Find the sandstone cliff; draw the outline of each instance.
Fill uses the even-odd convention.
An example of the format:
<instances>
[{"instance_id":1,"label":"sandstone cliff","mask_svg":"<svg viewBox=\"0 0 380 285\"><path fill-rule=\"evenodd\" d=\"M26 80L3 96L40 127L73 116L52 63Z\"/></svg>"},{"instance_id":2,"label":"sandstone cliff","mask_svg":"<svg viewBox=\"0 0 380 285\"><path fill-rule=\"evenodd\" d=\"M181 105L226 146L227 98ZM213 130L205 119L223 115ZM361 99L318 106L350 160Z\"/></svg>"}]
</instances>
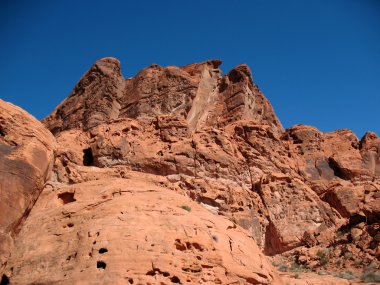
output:
<instances>
[{"instance_id":1,"label":"sandstone cliff","mask_svg":"<svg viewBox=\"0 0 380 285\"><path fill-rule=\"evenodd\" d=\"M13 105L0 100L0 208L0 272L5 265L7 259L13 248L14 239L20 230L20 226L31 210L52 170L54 159L53 153L55 146L55 139L47 129L37 120L19 108Z\"/></svg>"},{"instance_id":2,"label":"sandstone cliff","mask_svg":"<svg viewBox=\"0 0 380 285\"><path fill-rule=\"evenodd\" d=\"M211 60L182 67L152 65L139 72L135 77L124 80L119 61L113 58L105 58L96 62L80 80L71 93L43 122L54 136L27 114L12 118L7 108L0 109L0 139L3 161L1 202L13 210L4 210L0 220L4 225L1 243L4 280L13 284L172 284L282 284L281 278L268 260L288 271L296 266L304 277L298 280L283 276L288 284L323 284L307 272L331 269L339 273L352 268L357 278L364 269L376 274L380 256L380 139L373 133L368 133L360 140L348 129L324 134L313 127L300 125L284 130L270 104L254 83L250 69L245 65L239 65L224 76L219 68L221 61ZM346 284L345 280L323 277L323 283ZM25 143L19 147L10 146L13 135ZM17 152L22 165L6 162ZM41 191L40 195L27 220L23 222ZM9 182L10 175L19 182ZM13 112L22 112L14 107Z\"/></svg>"}]
</instances>

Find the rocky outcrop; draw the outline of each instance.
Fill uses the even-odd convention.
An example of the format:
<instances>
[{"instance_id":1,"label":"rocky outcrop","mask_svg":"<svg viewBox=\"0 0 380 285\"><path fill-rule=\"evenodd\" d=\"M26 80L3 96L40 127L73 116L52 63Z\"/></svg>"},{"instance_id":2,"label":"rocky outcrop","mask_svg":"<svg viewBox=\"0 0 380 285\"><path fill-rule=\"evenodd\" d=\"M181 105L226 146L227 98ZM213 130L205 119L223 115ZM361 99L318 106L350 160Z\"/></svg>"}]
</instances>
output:
<instances>
[{"instance_id":1,"label":"rocky outcrop","mask_svg":"<svg viewBox=\"0 0 380 285\"><path fill-rule=\"evenodd\" d=\"M95 63L83 76L79 81L68 97L56 109L51 115L44 120L44 124L50 129L53 134L63 130L74 128L79 128L88 129L101 123L118 117L120 108L120 100L122 96L125 83L120 68L120 62L113 58L103 58Z\"/></svg>"},{"instance_id":2,"label":"rocky outcrop","mask_svg":"<svg viewBox=\"0 0 380 285\"><path fill-rule=\"evenodd\" d=\"M260 124L269 124L276 130L282 131L282 127L275 115L270 104L254 84L250 70L246 65L240 65L236 67L226 75L222 76L219 67L221 60L211 60L182 67L152 65L142 70L134 77L124 81L120 69L120 64L118 60L111 58L103 58L95 63L77 84L67 99L62 102L51 115L43 120L46 126L54 133L70 129L79 129L88 130L95 126L117 118L131 118L150 123L161 115L170 115L180 120L184 120L191 131L201 129L206 126L224 125L245 118L254 120Z\"/></svg>"},{"instance_id":3,"label":"rocky outcrop","mask_svg":"<svg viewBox=\"0 0 380 285\"><path fill-rule=\"evenodd\" d=\"M335 276L346 276L353 278L370 274L377 277L376 269L379 265L380 252L379 247L379 218L378 211L380 203L379 196L379 177L377 172L379 140L375 134L367 133L360 141L350 130L340 130L324 134L311 126L297 125L285 131L281 138L288 152L288 157L295 162L294 168L303 181L317 196L317 201L325 201L330 207L329 216L333 215L339 218L339 222L332 226L327 223L323 223L312 231L305 232L302 241L303 247L298 247L281 254L289 264L300 266L305 270L323 272L341 272ZM302 205L299 209L302 217L304 208ZM271 239L276 245L282 244ZM313 209L322 209L320 205ZM371 267L371 272L367 271Z\"/></svg>"},{"instance_id":4,"label":"rocky outcrop","mask_svg":"<svg viewBox=\"0 0 380 285\"><path fill-rule=\"evenodd\" d=\"M215 215L188 198L159 185L160 179L152 175L145 175L130 173L128 178L120 179L104 179L71 185L56 184L47 186L32 211L19 236L6 273L13 284L177 284L281 284L280 279L248 233L226 218Z\"/></svg>"},{"instance_id":5,"label":"rocky outcrop","mask_svg":"<svg viewBox=\"0 0 380 285\"><path fill-rule=\"evenodd\" d=\"M244 121L222 129L207 129L191 134L185 121L174 120L167 116L159 116L156 121L150 124L130 119L119 119L109 123L97 126L86 134L78 130L62 132L57 137L60 147L57 153L56 170L59 181L67 183L83 182L82 166L92 166L104 169L111 169L123 166L130 170L164 176L173 187L197 201L227 216L253 234L262 248L268 253L277 253L303 244L303 237L306 232L312 233L319 228L327 229L340 226L342 221L338 214L309 187L294 170L287 168L293 162L286 160L286 152L279 138L274 143L272 138L268 137L269 128L249 125ZM305 213L300 216L299 207L302 203ZM273 150L269 149L272 144Z\"/></svg>"},{"instance_id":6,"label":"rocky outcrop","mask_svg":"<svg viewBox=\"0 0 380 285\"><path fill-rule=\"evenodd\" d=\"M377 218L376 186L378 157L376 134L367 134L361 143L352 132L344 130L323 134L314 128L300 125L289 129L284 132L269 103L253 82L250 69L245 65L239 65L222 77L219 67L221 60L212 60L181 67L162 67L155 65L145 68L134 77L126 80L123 95L118 97L120 104L118 117L88 128L79 126L62 129L57 136L62 148L56 164L58 177L67 183L83 181L77 165L90 165L102 168L125 166L131 170L165 176L174 188L219 213L227 216L252 233L260 246L268 254L276 254L303 245L324 243L327 236L349 222L351 217L364 212L372 219ZM93 93L77 98L78 106L85 105L82 101ZM51 115L44 121L50 129L54 119ZM72 148L71 140L80 141L80 147ZM62 104L52 114L61 113L66 105ZM67 121L75 120L75 115L67 114ZM82 161L82 156L87 153L91 160ZM91 69L80 81L90 74ZM364 194L367 200L363 203Z\"/></svg>"},{"instance_id":7,"label":"rocky outcrop","mask_svg":"<svg viewBox=\"0 0 380 285\"><path fill-rule=\"evenodd\" d=\"M20 229L22 223L32 208L52 170L54 158L55 139L47 129L38 121L26 112L11 104L0 100L0 213L0 273L1 273L13 248L14 239Z\"/></svg>"},{"instance_id":8,"label":"rocky outcrop","mask_svg":"<svg viewBox=\"0 0 380 285\"><path fill-rule=\"evenodd\" d=\"M96 62L80 80L70 95L42 122L54 133L57 145L51 178L17 239L5 276L18 284L24 284L29 279L36 283L84 283L84 276L95 275L98 279L87 282L112 284L127 282L139 284L201 283L274 284L281 282L258 248L275 261L279 258L291 268L313 271L330 269L378 267L379 256L380 162L380 139L370 131L360 141L349 129L324 133L311 126L298 125L284 130L267 100L254 83L250 69L245 65L238 65L224 76L219 68L221 61L211 60L179 67L151 65L131 78L124 80L117 59L105 58ZM291 284L314 284L319 277L305 272L301 281L284 278ZM25 237L37 235L39 221L45 221L40 245ZM333 278L325 277L326 282L338 282Z\"/></svg>"}]
</instances>

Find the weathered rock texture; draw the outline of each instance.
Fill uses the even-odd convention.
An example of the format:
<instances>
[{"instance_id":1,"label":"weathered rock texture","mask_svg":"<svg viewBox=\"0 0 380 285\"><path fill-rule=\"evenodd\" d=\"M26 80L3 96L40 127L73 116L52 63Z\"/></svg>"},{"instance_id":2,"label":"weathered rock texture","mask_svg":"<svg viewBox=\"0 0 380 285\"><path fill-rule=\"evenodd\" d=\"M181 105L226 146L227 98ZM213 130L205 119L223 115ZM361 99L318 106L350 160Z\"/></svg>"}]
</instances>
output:
<instances>
[{"instance_id":1,"label":"weathered rock texture","mask_svg":"<svg viewBox=\"0 0 380 285\"><path fill-rule=\"evenodd\" d=\"M52 170L54 159L54 155L55 139L47 129L37 120L26 112L11 104L0 100L0 274L13 247L14 238L20 230L20 226L32 208Z\"/></svg>"},{"instance_id":2,"label":"weathered rock texture","mask_svg":"<svg viewBox=\"0 0 380 285\"><path fill-rule=\"evenodd\" d=\"M63 101L51 115L44 120L45 125L54 133L75 128L86 130L112 119L121 118L130 118L149 123L157 120L157 116L164 115L171 115L174 119L184 123L190 131L199 130L205 127L225 126L227 124L238 120L247 118L259 124L270 124L274 130L282 130L281 124L276 117L269 103L253 83L250 70L246 65L239 65L225 76L221 76L221 71L218 67L222 61L215 60L189 65L181 68L172 66L166 67L152 65L142 70L134 77L124 81L120 69L120 62L113 58L105 58L96 62L82 78L67 99Z\"/></svg>"},{"instance_id":3,"label":"weathered rock texture","mask_svg":"<svg viewBox=\"0 0 380 285\"><path fill-rule=\"evenodd\" d=\"M40 284L58 283L115 284L129 282L135 284L205 283L270 284L282 283L259 249L290 268L295 264L305 270L355 268L362 271L364 267L378 268L380 233L380 139L373 133L368 133L360 140L347 129L324 134L313 127L300 125L284 130L267 100L253 82L251 72L246 65L239 65L223 76L219 66L222 61L212 60L180 67L152 65L139 72L135 77L124 80L117 60L112 58L98 60L81 79L70 95L43 122L56 137L57 149L51 178L18 237L6 270L6 277L17 284L24 284L31 280ZM292 284L314 284L312 280L303 282L285 281ZM30 236L41 237L37 244ZM338 282L325 279L325 284Z\"/></svg>"},{"instance_id":4,"label":"weathered rock texture","mask_svg":"<svg viewBox=\"0 0 380 285\"><path fill-rule=\"evenodd\" d=\"M186 284L280 284L279 278L258 247L251 236L226 218L215 215L188 198L160 186L155 176L146 175L141 177L131 174L129 178L121 179L104 179L71 185L50 186L46 188L34 208L19 236L15 251L10 260L12 281L16 284L171 284L175 283Z\"/></svg>"}]
</instances>

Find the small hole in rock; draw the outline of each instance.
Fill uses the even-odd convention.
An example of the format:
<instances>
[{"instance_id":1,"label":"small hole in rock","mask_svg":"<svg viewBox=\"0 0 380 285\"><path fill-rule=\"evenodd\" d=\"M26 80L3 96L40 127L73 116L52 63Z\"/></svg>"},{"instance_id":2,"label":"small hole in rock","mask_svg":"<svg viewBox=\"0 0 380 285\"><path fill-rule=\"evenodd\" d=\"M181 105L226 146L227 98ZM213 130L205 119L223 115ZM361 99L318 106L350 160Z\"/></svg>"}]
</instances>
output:
<instances>
[{"instance_id":1,"label":"small hole in rock","mask_svg":"<svg viewBox=\"0 0 380 285\"><path fill-rule=\"evenodd\" d=\"M68 223L67 226L71 228L72 227L75 225L72 223Z\"/></svg>"},{"instance_id":2,"label":"small hole in rock","mask_svg":"<svg viewBox=\"0 0 380 285\"><path fill-rule=\"evenodd\" d=\"M134 280L131 278L128 279L129 284L134 284Z\"/></svg>"},{"instance_id":3,"label":"small hole in rock","mask_svg":"<svg viewBox=\"0 0 380 285\"><path fill-rule=\"evenodd\" d=\"M180 279L178 277L174 276L170 279L172 283L180 283Z\"/></svg>"},{"instance_id":4,"label":"small hole in rock","mask_svg":"<svg viewBox=\"0 0 380 285\"><path fill-rule=\"evenodd\" d=\"M94 157L93 159L93 154L91 148L88 148L83 150L83 165L86 166L91 166L93 165Z\"/></svg>"},{"instance_id":5,"label":"small hole in rock","mask_svg":"<svg viewBox=\"0 0 380 285\"><path fill-rule=\"evenodd\" d=\"M106 263L103 261L97 261L97 268L104 269L106 268Z\"/></svg>"},{"instance_id":6,"label":"small hole in rock","mask_svg":"<svg viewBox=\"0 0 380 285\"><path fill-rule=\"evenodd\" d=\"M107 248L100 248L99 251L100 254L103 254L109 251L108 250Z\"/></svg>"},{"instance_id":7,"label":"small hole in rock","mask_svg":"<svg viewBox=\"0 0 380 285\"><path fill-rule=\"evenodd\" d=\"M9 284L10 280L9 281L8 275L7 277L4 273L3 275L0 283L0 285L5 285Z\"/></svg>"},{"instance_id":8,"label":"small hole in rock","mask_svg":"<svg viewBox=\"0 0 380 285\"><path fill-rule=\"evenodd\" d=\"M74 197L75 194L74 193L64 192L65 193L58 194L58 198L62 201L63 204L66 204L71 203L76 201L76 199Z\"/></svg>"}]
</instances>

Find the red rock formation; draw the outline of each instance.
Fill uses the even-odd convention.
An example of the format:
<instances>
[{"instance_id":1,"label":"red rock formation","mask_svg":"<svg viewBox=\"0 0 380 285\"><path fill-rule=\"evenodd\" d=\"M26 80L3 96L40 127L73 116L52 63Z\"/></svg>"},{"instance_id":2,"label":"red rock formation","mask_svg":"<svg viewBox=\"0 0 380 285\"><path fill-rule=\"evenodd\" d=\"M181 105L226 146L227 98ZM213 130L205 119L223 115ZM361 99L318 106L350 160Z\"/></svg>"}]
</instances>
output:
<instances>
[{"instance_id":1,"label":"red rock formation","mask_svg":"<svg viewBox=\"0 0 380 285\"><path fill-rule=\"evenodd\" d=\"M44 120L45 125L51 130L53 134L63 130L74 128L79 128L88 129L110 119L118 118L120 106L119 100L122 96L125 83L120 68L120 62L113 58L103 58L95 63L79 81L67 99L65 99L49 117Z\"/></svg>"},{"instance_id":2,"label":"red rock formation","mask_svg":"<svg viewBox=\"0 0 380 285\"><path fill-rule=\"evenodd\" d=\"M239 65L225 76L221 77L221 70L217 68L221 64L221 60L212 60L201 63L188 65L181 68L172 66L166 67L152 65L142 70L134 77L124 81L120 69L120 63L114 58L103 58L95 63L81 79L67 99L62 102L51 115L44 120L45 125L54 133L68 129L79 128L86 130L112 119L121 118L131 118L146 122L152 122L160 115L171 115L186 120L189 130L201 129L205 126L223 125L241 119L248 118L256 121L261 124L265 123L271 125L275 129L282 130L281 124L276 117L269 103L253 83L249 68L245 65Z\"/></svg>"},{"instance_id":3,"label":"red rock formation","mask_svg":"<svg viewBox=\"0 0 380 285\"><path fill-rule=\"evenodd\" d=\"M20 234L7 268L13 268L7 273L15 284L28 284L32 283L45 284L99 284L170 284L174 283L187 284L199 284L203 283L216 284L281 284L280 280L249 234L224 217L216 216L188 198L160 186L155 176L130 173L129 179L104 179L71 185L53 185L46 188L34 208ZM31 247L31 240L35 241Z\"/></svg>"},{"instance_id":4,"label":"red rock formation","mask_svg":"<svg viewBox=\"0 0 380 285\"><path fill-rule=\"evenodd\" d=\"M380 139L373 133L368 133L360 140L347 129L324 134L313 127L300 125L284 130L269 103L254 83L247 65L239 65L223 76L219 67L221 60L211 60L182 67L152 65L139 72L135 77L124 80L117 60L112 58L98 60L81 79L70 95L43 122L55 135L57 143L56 157L49 185L44 190L19 236L5 275L18 284L24 284L31 280L38 283L81 283L90 273L106 284L133 282L140 284L201 283L275 284L281 282L273 269L259 252L256 243L266 254L307 270L357 268L362 270L366 265L377 266L379 258L380 164ZM316 276L304 273L302 282L285 276L288 284L317 284ZM33 244L26 237L41 235L41 244ZM42 219L44 227L43 235L37 231ZM339 283L334 278L324 277L325 282ZM125 257L132 252L132 259Z\"/></svg>"},{"instance_id":5,"label":"red rock formation","mask_svg":"<svg viewBox=\"0 0 380 285\"><path fill-rule=\"evenodd\" d=\"M288 142L288 146L297 162L298 171L305 181L319 196L322 200L328 202L339 214L344 220L345 227L335 232L358 228L361 232L352 243L357 245L361 252L356 252L356 257L362 259L364 264L368 264L372 261L380 258L379 243L377 236L378 230L374 230L371 236L368 232L373 226L377 229L380 221L379 209L380 205L380 181L379 169L380 139L373 133L367 133L360 142L350 130L340 130L329 133L322 133L314 128L306 126L296 126L287 130L283 137ZM326 236L316 231L313 238L315 243L335 246L337 239L332 235ZM365 244L357 244L360 239L368 240ZM362 226L364 221L368 226ZM352 234L349 238L354 238Z\"/></svg>"},{"instance_id":6,"label":"red rock formation","mask_svg":"<svg viewBox=\"0 0 380 285\"><path fill-rule=\"evenodd\" d=\"M14 239L20 229L22 223L29 213L44 186L45 182L49 177L51 172L54 160L54 155L55 139L47 129L38 121L26 112L11 104L0 100L0 208L0 273L1 273L13 248Z\"/></svg>"}]
</instances>

